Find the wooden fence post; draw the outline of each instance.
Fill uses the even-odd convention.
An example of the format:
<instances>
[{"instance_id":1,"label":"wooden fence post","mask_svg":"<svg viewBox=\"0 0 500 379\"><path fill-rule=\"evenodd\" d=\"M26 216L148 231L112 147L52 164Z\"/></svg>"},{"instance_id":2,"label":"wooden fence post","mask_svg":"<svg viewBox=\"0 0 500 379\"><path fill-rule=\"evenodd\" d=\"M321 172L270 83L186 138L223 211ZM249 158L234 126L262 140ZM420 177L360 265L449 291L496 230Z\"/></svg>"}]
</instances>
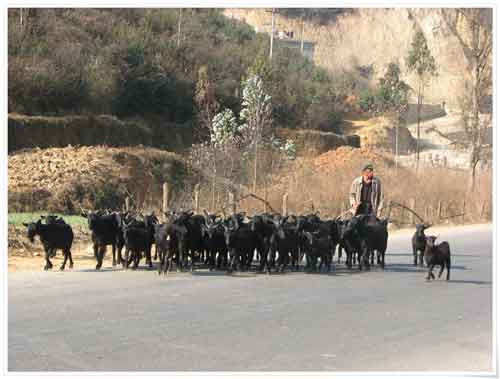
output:
<instances>
[{"instance_id":1,"label":"wooden fence post","mask_svg":"<svg viewBox=\"0 0 500 379\"><path fill-rule=\"evenodd\" d=\"M163 200L162 209L165 214L168 210L169 196L169 186L167 182L163 183Z\"/></svg>"},{"instance_id":2,"label":"wooden fence post","mask_svg":"<svg viewBox=\"0 0 500 379\"><path fill-rule=\"evenodd\" d=\"M236 206L234 198L234 194L231 190L228 194L229 201L233 214L236 213Z\"/></svg>"},{"instance_id":3,"label":"wooden fence post","mask_svg":"<svg viewBox=\"0 0 500 379\"><path fill-rule=\"evenodd\" d=\"M416 200L415 198L411 198L410 201L410 209L412 209L415 213L416 211ZM410 223L413 225L415 225L415 215L413 213L409 212L410 218Z\"/></svg>"},{"instance_id":4,"label":"wooden fence post","mask_svg":"<svg viewBox=\"0 0 500 379\"><path fill-rule=\"evenodd\" d=\"M285 218L287 215L287 205L288 193L286 193L283 195L282 202L282 214Z\"/></svg>"},{"instance_id":5,"label":"wooden fence post","mask_svg":"<svg viewBox=\"0 0 500 379\"><path fill-rule=\"evenodd\" d=\"M267 184L267 180L265 177L264 182L264 201L265 199L264 206L264 212L267 213L268 211L268 191Z\"/></svg>"},{"instance_id":6,"label":"wooden fence post","mask_svg":"<svg viewBox=\"0 0 500 379\"><path fill-rule=\"evenodd\" d=\"M400 219L403 224L406 220L405 221L406 212L406 208L405 208L407 205L405 200L403 200L402 203L403 207L400 207Z\"/></svg>"},{"instance_id":7,"label":"wooden fence post","mask_svg":"<svg viewBox=\"0 0 500 379\"><path fill-rule=\"evenodd\" d=\"M466 201L464 198L463 202L462 213L462 222L464 225L465 221L465 217L466 205Z\"/></svg>"},{"instance_id":8,"label":"wooden fence post","mask_svg":"<svg viewBox=\"0 0 500 379\"><path fill-rule=\"evenodd\" d=\"M194 200L195 204L194 205L195 209L195 213L198 214L199 214L199 197L200 187L200 183L198 183L195 185L194 192Z\"/></svg>"},{"instance_id":9,"label":"wooden fence post","mask_svg":"<svg viewBox=\"0 0 500 379\"><path fill-rule=\"evenodd\" d=\"M442 212L442 202L443 201L439 200L438 205L438 220L442 219L441 218Z\"/></svg>"}]
</instances>

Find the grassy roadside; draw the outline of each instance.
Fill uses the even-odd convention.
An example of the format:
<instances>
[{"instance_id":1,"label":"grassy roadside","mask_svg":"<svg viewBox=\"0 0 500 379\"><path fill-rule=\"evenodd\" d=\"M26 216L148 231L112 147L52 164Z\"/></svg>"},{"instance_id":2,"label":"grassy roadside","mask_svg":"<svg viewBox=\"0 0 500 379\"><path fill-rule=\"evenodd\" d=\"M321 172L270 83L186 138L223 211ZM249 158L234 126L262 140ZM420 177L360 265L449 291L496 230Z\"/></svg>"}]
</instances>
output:
<instances>
[{"instance_id":1,"label":"grassy roadside","mask_svg":"<svg viewBox=\"0 0 500 379\"><path fill-rule=\"evenodd\" d=\"M8 225L22 226L22 223L36 222L40 217L42 215L46 215L51 214L59 216L63 218L65 222L73 226L83 226L87 224L87 220L79 215L65 215L56 213L38 212L32 213L8 213Z\"/></svg>"}]
</instances>

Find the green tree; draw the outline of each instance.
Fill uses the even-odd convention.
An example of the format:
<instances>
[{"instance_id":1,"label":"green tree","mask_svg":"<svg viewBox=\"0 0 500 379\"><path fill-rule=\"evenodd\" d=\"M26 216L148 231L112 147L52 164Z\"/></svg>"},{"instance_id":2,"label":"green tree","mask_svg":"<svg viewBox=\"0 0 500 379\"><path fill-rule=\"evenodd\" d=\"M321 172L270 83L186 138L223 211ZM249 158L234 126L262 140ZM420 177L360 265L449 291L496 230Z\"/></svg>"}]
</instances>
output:
<instances>
[{"instance_id":1,"label":"green tree","mask_svg":"<svg viewBox=\"0 0 500 379\"><path fill-rule=\"evenodd\" d=\"M413 37L410 50L406 59L406 64L409 71L416 74L418 79L417 90L417 144L416 167L418 171L419 164L420 142L420 132L421 110L424 94L424 90L431 76L437 76L437 68L434 57L432 55L428 47L426 38L422 30L417 30Z\"/></svg>"},{"instance_id":2,"label":"green tree","mask_svg":"<svg viewBox=\"0 0 500 379\"><path fill-rule=\"evenodd\" d=\"M390 62L387 67L383 78L380 78L377 92L375 98L375 106L377 111L379 112L388 114L396 128L395 149L395 155L396 169L398 164L399 146L399 128L404 121L404 117L403 116L407 109L408 105L408 95L410 88L400 77L401 71L399 65L394 62Z\"/></svg>"}]
</instances>

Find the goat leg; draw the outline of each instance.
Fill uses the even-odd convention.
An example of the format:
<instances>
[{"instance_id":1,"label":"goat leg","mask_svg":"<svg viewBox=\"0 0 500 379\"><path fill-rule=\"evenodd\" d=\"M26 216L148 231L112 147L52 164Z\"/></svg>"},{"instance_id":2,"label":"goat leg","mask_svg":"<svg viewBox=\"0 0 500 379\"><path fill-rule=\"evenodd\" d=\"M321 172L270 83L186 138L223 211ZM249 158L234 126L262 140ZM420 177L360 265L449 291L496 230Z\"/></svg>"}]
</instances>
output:
<instances>
[{"instance_id":1,"label":"goat leg","mask_svg":"<svg viewBox=\"0 0 500 379\"><path fill-rule=\"evenodd\" d=\"M94 243L93 244L93 248L94 256L97 262L98 258L98 244Z\"/></svg>"},{"instance_id":2,"label":"goat leg","mask_svg":"<svg viewBox=\"0 0 500 379\"><path fill-rule=\"evenodd\" d=\"M118 257L119 262L118 263L123 265L124 264L124 260L121 253L122 251L123 245L122 243L118 243L117 245Z\"/></svg>"},{"instance_id":3,"label":"goat leg","mask_svg":"<svg viewBox=\"0 0 500 379\"><path fill-rule=\"evenodd\" d=\"M64 271L68 257L68 250L63 250L63 253L64 257L62 265L60 267L60 271Z\"/></svg>"},{"instance_id":4,"label":"goat leg","mask_svg":"<svg viewBox=\"0 0 500 379\"><path fill-rule=\"evenodd\" d=\"M124 268L127 269L128 269L129 263L129 252L130 252L128 247L126 247L125 251Z\"/></svg>"},{"instance_id":5,"label":"goat leg","mask_svg":"<svg viewBox=\"0 0 500 379\"><path fill-rule=\"evenodd\" d=\"M152 262L151 254L152 244L149 244L146 249L146 262L148 266L149 270L150 269L153 267Z\"/></svg>"},{"instance_id":6,"label":"goat leg","mask_svg":"<svg viewBox=\"0 0 500 379\"><path fill-rule=\"evenodd\" d=\"M232 273L234 268L236 256L234 251L231 251L230 256L230 261L228 265L227 273L230 274Z\"/></svg>"},{"instance_id":7,"label":"goat leg","mask_svg":"<svg viewBox=\"0 0 500 379\"><path fill-rule=\"evenodd\" d=\"M166 266L164 270L164 275L168 275L169 270L171 270L172 266L172 255L173 254L169 253L167 258L166 263L165 261Z\"/></svg>"},{"instance_id":8,"label":"goat leg","mask_svg":"<svg viewBox=\"0 0 500 379\"><path fill-rule=\"evenodd\" d=\"M160 253L160 257L158 265L158 275L160 275L161 274L163 269L164 261L165 258L163 253L161 251ZM158 252L155 253L158 254Z\"/></svg>"},{"instance_id":9,"label":"goat leg","mask_svg":"<svg viewBox=\"0 0 500 379\"><path fill-rule=\"evenodd\" d=\"M52 263L50 262L49 255L49 249L45 249L45 255L46 265L44 266L44 270L46 271L52 268Z\"/></svg>"},{"instance_id":10,"label":"goat leg","mask_svg":"<svg viewBox=\"0 0 500 379\"><path fill-rule=\"evenodd\" d=\"M430 278L434 279L434 275L433 275L432 271L434 267L434 266L432 263L430 266L429 264L429 269L427 279L428 280L432 279Z\"/></svg>"},{"instance_id":11,"label":"goat leg","mask_svg":"<svg viewBox=\"0 0 500 379\"><path fill-rule=\"evenodd\" d=\"M138 268L140 261L142 257L141 251L136 251L134 255L134 264L133 268L134 270Z\"/></svg>"},{"instance_id":12,"label":"goat leg","mask_svg":"<svg viewBox=\"0 0 500 379\"><path fill-rule=\"evenodd\" d=\"M116 245L114 242L112 245L112 266L115 267L116 265Z\"/></svg>"},{"instance_id":13,"label":"goat leg","mask_svg":"<svg viewBox=\"0 0 500 379\"><path fill-rule=\"evenodd\" d=\"M195 271L195 253L193 250L191 253L191 260L190 269L191 273ZM199 258L200 263L202 262L201 257L201 252L200 255L200 260Z\"/></svg>"},{"instance_id":14,"label":"goat leg","mask_svg":"<svg viewBox=\"0 0 500 379\"><path fill-rule=\"evenodd\" d=\"M445 264L443 263L441 263L440 268L439 275L438 273L438 278L441 278L442 274L444 270Z\"/></svg>"},{"instance_id":15,"label":"goat leg","mask_svg":"<svg viewBox=\"0 0 500 379\"><path fill-rule=\"evenodd\" d=\"M71 250L68 249L68 255L70 263L69 266L70 269L73 269L73 262Z\"/></svg>"}]
</instances>

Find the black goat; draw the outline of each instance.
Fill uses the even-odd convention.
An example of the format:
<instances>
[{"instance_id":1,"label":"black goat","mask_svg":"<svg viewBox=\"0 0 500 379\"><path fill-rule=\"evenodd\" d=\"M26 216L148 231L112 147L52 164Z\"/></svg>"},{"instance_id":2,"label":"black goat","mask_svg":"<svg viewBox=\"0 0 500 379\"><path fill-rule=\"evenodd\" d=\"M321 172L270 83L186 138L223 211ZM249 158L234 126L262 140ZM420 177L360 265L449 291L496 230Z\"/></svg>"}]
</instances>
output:
<instances>
[{"instance_id":1,"label":"black goat","mask_svg":"<svg viewBox=\"0 0 500 379\"><path fill-rule=\"evenodd\" d=\"M171 266L172 261L174 252L173 245L176 242L172 240L173 235L173 231L171 229L171 223L168 222L164 224L155 224L155 232L154 234L156 251L158 255L159 260L158 269L158 274L167 274Z\"/></svg>"},{"instance_id":2,"label":"black goat","mask_svg":"<svg viewBox=\"0 0 500 379\"><path fill-rule=\"evenodd\" d=\"M254 252L258 244L257 241L257 234L251 230L251 226L240 222L240 219L237 215L233 215L230 219L226 220L223 225L226 243L228 250L230 259L230 263L228 267L228 273L232 273L233 270L239 268L243 270L248 268L249 257L253 257Z\"/></svg>"},{"instance_id":3,"label":"black goat","mask_svg":"<svg viewBox=\"0 0 500 379\"><path fill-rule=\"evenodd\" d=\"M204 242L202 234L202 226L204 223L204 217L200 215L194 215L193 212L184 212L169 214L166 215L171 219L173 231L176 237L177 247L177 268L182 271L187 265L188 254L191 257L190 270L194 271L196 259L200 257L204 250Z\"/></svg>"},{"instance_id":4,"label":"black goat","mask_svg":"<svg viewBox=\"0 0 500 379\"><path fill-rule=\"evenodd\" d=\"M276 268L276 272L283 272L291 259L293 267L298 271L299 269L299 254L300 236L298 232L296 224L286 222L288 218L283 218L281 219L274 219L273 223L275 230L271 237L269 254L274 255L277 250L278 254L278 263ZM268 266L268 273L269 271L269 264Z\"/></svg>"},{"instance_id":5,"label":"black goat","mask_svg":"<svg viewBox=\"0 0 500 379\"><path fill-rule=\"evenodd\" d=\"M268 214L263 214L261 215L255 215L251 218L250 225L251 231L255 232L257 245L256 249L259 261L259 266L258 271L262 272L266 267L269 273L271 267L274 267L274 254L269 254L271 243L271 238L274 232L274 228L271 216Z\"/></svg>"},{"instance_id":6,"label":"black goat","mask_svg":"<svg viewBox=\"0 0 500 379\"><path fill-rule=\"evenodd\" d=\"M150 269L152 267L151 250L152 246L155 242L155 225L159 222L158 218L154 215L154 211L151 214L142 216L142 220L138 220L127 215L126 217L121 217L121 223L122 231L124 223L128 223L129 227L133 226L137 228L142 228L146 231L148 240L147 245L144 251L143 251L146 259L146 263ZM142 251L141 255L137 258L142 259ZM129 260L128 265L131 264Z\"/></svg>"},{"instance_id":7,"label":"black goat","mask_svg":"<svg viewBox=\"0 0 500 379\"><path fill-rule=\"evenodd\" d=\"M419 265L423 265L424 252L426 247L426 236L424 231L431 226L428 224L417 224L415 233L412 237L412 246L414 261L414 265L417 265L417 261L419 257ZM420 255L417 254L420 252Z\"/></svg>"},{"instance_id":8,"label":"black goat","mask_svg":"<svg viewBox=\"0 0 500 379\"><path fill-rule=\"evenodd\" d=\"M118 263L123 263L121 252L124 242L121 227L121 217L118 213L103 215L99 212L82 212L80 216L87 218L88 226L91 231L91 235L94 253L97 263L96 268L97 270L101 268L107 245L112 245L113 260L111 264L116 265L116 253L118 250Z\"/></svg>"},{"instance_id":9,"label":"black goat","mask_svg":"<svg viewBox=\"0 0 500 379\"><path fill-rule=\"evenodd\" d=\"M149 239L149 244L146 251L146 257L147 263L150 268L152 267L151 254L151 250L152 246L155 242L155 236L154 238L155 230L155 225L156 225L160 222L154 213L153 211L152 213L147 215L143 216L145 227L147 231Z\"/></svg>"},{"instance_id":10,"label":"black goat","mask_svg":"<svg viewBox=\"0 0 500 379\"><path fill-rule=\"evenodd\" d=\"M73 268L73 262L71 253L71 249L74 236L71 226L65 223L59 223L59 222L42 225L41 219L36 222L24 223L22 224L27 227L27 237L33 244L35 235L38 235L44 248L46 264L44 270L52 269L53 266L49 258L55 256L57 249L62 249L64 256L64 260L59 270L64 270L68 258L70 262L69 268Z\"/></svg>"},{"instance_id":11,"label":"black goat","mask_svg":"<svg viewBox=\"0 0 500 379\"><path fill-rule=\"evenodd\" d=\"M449 280L450 276L451 253L449 244L446 240L437 245L435 243L437 236L427 236L426 239L426 247L424 253L425 262L429 268L427 280L435 279L433 272L432 272L435 265L440 265L441 267L437 278L440 278L442 274L445 266L447 270L446 280Z\"/></svg>"},{"instance_id":12,"label":"black goat","mask_svg":"<svg viewBox=\"0 0 500 379\"><path fill-rule=\"evenodd\" d=\"M210 270L227 266L228 260L227 248L224 233L224 229L220 221L218 221L216 217L208 215L208 212L205 216L205 224L201 225L202 236L204 240L204 244L207 255L206 263L208 263Z\"/></svg>"},{"instance_id":13,"label":"black goat","mask_svg":"<svg viewBox=\"0 0 500 379\"><path fill-rule=\"evenodd\" d=\"M337 263L341 263L342 253L343 250L347 250L344 244L344 231L347 225L348 220L337 219L336 221L337 227L338 239L338 254ZM349 258L346 252L346 265L349 265ZM351 264L352 266L352 261Z\"/></svg>"},{"instance_id":14,"label":"black goat","mask_svg":"<svg viewBox=\"0 0 500 379\"><path fill-rule=\"evenodd\" d=\"M134 264L132 268L137 269L142 253L147 254L147 249L151 247L150 236L148 230L143 225L139 225L133 221L127 222L124 221L122 225L122 231L125 243L125 255L124 266L126 270L133 259ZM129 253L131 253L130 261L129 258ZM152 264L149 259L149 264Z\"/></svg>"},{"instance_id":15,"label":"black goat","mask_svg":"<svg viewBox=\"0 0 500 379\"><path fill-rule=\"evenodd\" d=\"M373 265L374 259L373 255L375 250L377 251L377 262L383 269L385 266L385 254L387 247L388 236L387 225L388 219L380 220L372 215L362 214L352 217L343 231L344 235L344 245L355 248L358 252L358 261L359 269L362 270L363 264L369 271L370 267L370 258Z\"/></svg>"},{"instance_id":16,"label":"black goat","mask_svg":"<svg viewBox=\"0 0 500 379\"><path fill-rule=\"evenodd\" d=\"M62 217L54 215L48 215L46 216L42 215L39 217L43 220L45 220L45 224L55 224L57 223L62 224L66 224ZM49 256L51 258L55 257L56 253L56 251L54 250L52 250Z\"/></svg>"},{"instance_id":17,"label":"black goat","mask_svg":"<svg viewBox=\"0 0 500 379\"><path fill-rule=\"evenodd\" d=\"M341 256L341 249L345 250L346 254L346 264L349 269L351 269L352 265L356 263L356 254L358 263L360 263L361 247L361 237L357 227L356 222L351 222L351 218L347 220L339 220L339 235L340 239L339 244L339 261Z\"/></svg>"},{"instance_id":18,"label":"black goat","mask_svg":"<svg viewBox=\"0 0 500 379\"><path fill-rule=\"evenodd\" d=\"M318 229L323 235L328 234L331 239L331 261L334 258L337 245L340 243L340 229L338 224L336 220L326 220L318 223Z\"/></svg>"},{"instance_id":19,"label":"black goat","mask_svg":"<svg viewBox=\"0 0 500 379\"><path fill-rule=\"evenodd\" d=\"M317 270L316 266L317 262L317 258L321 258L321 266L324 265L329 273L331 270L332 256L331 252L332 248L332 240L330 234L327 233L325 234L320 231L312 233L304 230L303 234L307 241L305 245L305 252L307 260L307 264L306 269L313 272Z\"/></svg>"}]
</instances>

